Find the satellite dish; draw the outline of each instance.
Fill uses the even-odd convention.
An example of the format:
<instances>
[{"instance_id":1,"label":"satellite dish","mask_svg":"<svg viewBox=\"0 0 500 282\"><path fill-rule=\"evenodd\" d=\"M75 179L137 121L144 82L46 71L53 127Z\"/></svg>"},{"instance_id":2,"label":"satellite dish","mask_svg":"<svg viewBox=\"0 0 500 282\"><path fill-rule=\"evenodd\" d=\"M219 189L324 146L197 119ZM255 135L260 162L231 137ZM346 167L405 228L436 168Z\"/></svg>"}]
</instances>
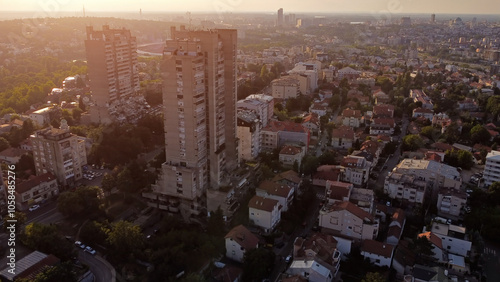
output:
<instances>
[{"instance_id":1,"label":"satellite dish","mask_svg":"<svg viewBox=\"0 0 500 282\"><path fill-rule=\"evenodd\" d=\"M89 102L89 98L87 97L83 97L83 101L85 102Z\"/></svg>"}]
</instances>

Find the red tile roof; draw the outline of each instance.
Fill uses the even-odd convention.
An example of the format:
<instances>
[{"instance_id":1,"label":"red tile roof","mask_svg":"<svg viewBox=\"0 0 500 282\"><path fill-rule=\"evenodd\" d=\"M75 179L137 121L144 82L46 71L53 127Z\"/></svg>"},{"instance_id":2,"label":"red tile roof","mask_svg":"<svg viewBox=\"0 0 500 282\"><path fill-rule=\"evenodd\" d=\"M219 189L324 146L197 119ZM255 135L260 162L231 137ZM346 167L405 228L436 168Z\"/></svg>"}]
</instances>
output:
<instances>
[{"instance_id":1,"label":"red tile roof","mask_svg":"<svg viewBox=\"0 0 500 282\"><path fill-rule=\"evenodd\" d=\"M24 193L24 192L28 191L34 187L40 185L40 184L45 182L49 182L56 179L56 177L51 173L49 172L38 176L36 176L26 181L21 182L16 184L16 192L20 194Z\"/></svg>"},{"instance_id":2,"label":"red tile roof","mask_svg":"<svg viewBox=\"0 0 500 282\"><path fill-rule=\"evenodd\" d=\"M394 246L384 243L373 240L365 240L362 242L361 251L364 252L380 255L384 257L388 258L392 257L394 248Z\"/></svg>"},{"instance_id":3,"label":"red tile roof","mask_svg":"<svg viewBox=\"0 0 500 282\"><path fill-rule=\"evenodd\" d=\"M342 201L344 201L344 198L348 198L350 194L351 189L352 189L354 184L337 181L333 181L327 180L326 185L327 193L330 192L330 194L326 196L331 199Z\"/></svg>"},{"instance_id":4,"label":"red tile roof","mask_svg":"<svg viewBox=\"0 0 500 282\"><path fill-rule=\"evenodd\" d=\"M248 206L250 208L252 208L269 212L272 212L275 207L278 206L279 202L278 201L273 199L265 198L259 196L255 196L249 201Z\"/></svg>"},{"instance_id":5,"label":"red tile roof","mask_svg":"<svg viewBox=\"0 0 500 282\"><path fill-rule=\"evenodd\" d=\"M344 210L363 220L365 220L374 221L374 217L369 213L363 210L354 204L350 202L346 201L342 202L337 202L331 206L331 211L340 211Z\"/></svg>"},{"instance_id":6,"label":"red tile roof","mask_svg":"<svg viewBox=\"0 0 500 282\"><path fill-rule=\"evenodd\" d=\"M271 195L287 198L290 193L292 189L290 186L277 183L277 182L270 181L268 180L263 180L259 185L258 189L260 189Z\"/></svg>"},{"instance_id":7,"label":"red tile roof","mask_svg":"<svg viewBox=\"0 0 500 282\"><path fill-rule=\"evenodd\" d=\"M259 239L253 234L245 227L242 225L238 225L229 231L225 237L224 236L225 239L229 238L236 242L246 250L255 249L258 245Z\"/></svg>"},{"instance_id":8,"label":"red tile roof","mask_svg":"<svg viewBox=\"0 0 500 282\"><path fill-rule=\"evenodd\" d=\"M359 118L358 119L362 117L361 111L360 110L356 110L348 108L346 109L344 109L342 113L342 117L346 117L351 118L351 117L355 118Z\"/></svg>"},{"instance_id":9,"label":"red tile roof","mask_svg":"<svg viewBox=\"0 0 500 282\"><path fill-rule=\"evenodd\" d=\"M332 130L332 137L335 138L340 138L354 140L355 135L354 131L351 127L347 126L342 126L338 128Z\"/></svg>"},{"instance_id":10,"label":"red tile roof","mask_svg":"<svg viewBox=\"0 0 500 282\"><path fill-rule=\"evenodd\" d=\"M286 155L296 155L301 153L302 151L303 150L299 147L287 145L285 145L281 150L279 153L281 156L281 154Z\"/></svg>"}]
</instances>

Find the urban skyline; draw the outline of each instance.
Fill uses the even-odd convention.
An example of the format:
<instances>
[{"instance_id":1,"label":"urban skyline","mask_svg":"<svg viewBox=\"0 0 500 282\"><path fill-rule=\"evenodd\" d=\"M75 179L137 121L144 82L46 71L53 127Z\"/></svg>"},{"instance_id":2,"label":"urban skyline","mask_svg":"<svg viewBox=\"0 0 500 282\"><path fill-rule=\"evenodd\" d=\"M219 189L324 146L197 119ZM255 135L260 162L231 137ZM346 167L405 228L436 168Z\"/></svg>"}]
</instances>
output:
<instances>
[{"instance_id":1,"label":"urban skyline","mask_svg":"<svg viewBox=\"0 0 500 282\"><path fill-rule=\"evenodd\" d=\"M275 13L279 8L283 8L284 12L305 13L315 12L328 13L378 13L382 12L394 14L415 13L430 13L453 14L459 13L470 14L500 14L500 8L494 0L484 0L472 2L463 2L457 5L456 1L447 0L438 2L427 0L420 1L398 0L377 0L373 1L355 0L351 1L341 0L324 1L318 0L306 1L286 1L282 0L274 1L272 6L262 1L227 1L223 0L207 1L196 0L182 1L171 1L167 4L161 1L153 0L137 2L129 0L121 1L118 9L115 1L87 1L79 0L66 3L55 3L51 5L40 3L40 1L29 0L21 2L0 1L1 11L41 11L54 15L61 11L80 11L84 5L88 12L121 12L142 10L143 13L172 12L190 11L195 12L237 13L246 12L254 12Z\"/></svg>"}]
</instances>

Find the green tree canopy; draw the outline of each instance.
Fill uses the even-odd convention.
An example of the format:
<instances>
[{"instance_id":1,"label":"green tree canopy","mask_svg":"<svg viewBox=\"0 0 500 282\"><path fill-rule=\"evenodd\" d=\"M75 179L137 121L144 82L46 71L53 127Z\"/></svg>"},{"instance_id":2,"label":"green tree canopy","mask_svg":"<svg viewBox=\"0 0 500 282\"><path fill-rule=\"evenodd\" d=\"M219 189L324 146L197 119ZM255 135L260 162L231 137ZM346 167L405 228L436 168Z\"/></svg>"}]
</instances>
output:
<instances>
[{"instance_id":1,"label":"green tree canopy","mask_svg":"<svg viewBox=\"0 0 500 282\"><path fill-rule=\"evenodd\" d=\"M411 135L407 135L403 138L403 142L402 147L403 151L415 151L422 147L424 142L420 136L416 134L409 134Z\"/></svg>"},{"instance_id":2,"label":"green tree canopy","mask_svg":"<svg viewBox=\"0 0 500 282\"><path fill-rule=\"evenodd\" d=\"M274 265L275 255L273 251L262 248L258 248L247 251L244 256L244 260L242 277L242 281L260 281L264 278L268 276L271 272Z\"/></svg>"},{"instance_id":3,"label":"green tree canopy","mask_svg":"<svg viewBox=\"0 0 500 282\"><path fill-rule=\"evenodd\" d=\"M30 248L38 250L42 252L54 255L62 260L67 260L71 258L73 250L72 244L63 238L58 232L57 226L53 225L46 225L38 223L31 223L25 226L24 232L21 237L21 241Z\"/></svg>"},{"instance_id":4,"label":"green tree canopy","mask_svg":"<svg viewBox=\"0 0 500 282\"><path fill-rule=\"evenodd\" d=\"M470 131L470 135L471 139L474 144L479 143L484 144L488 144L490 140L491 136L488 131L484 126L478 124L473 127L472 128Z\"/></svg>"},{"instance_id":5,"label":"green tree canopy","mask_svg":"<svg viewBox=\"0 0 500 282\"><path fill-rule=\"evenodd\" d=\"M132 254L134 254L141 250L144 245L144 236L141 231L140 227L131 223L127 221L119 221L112 224L110 229L108 235L107 241L111 247L114 251L114 254L118 257L128 257Z\"/></svg>"}]
</instances>

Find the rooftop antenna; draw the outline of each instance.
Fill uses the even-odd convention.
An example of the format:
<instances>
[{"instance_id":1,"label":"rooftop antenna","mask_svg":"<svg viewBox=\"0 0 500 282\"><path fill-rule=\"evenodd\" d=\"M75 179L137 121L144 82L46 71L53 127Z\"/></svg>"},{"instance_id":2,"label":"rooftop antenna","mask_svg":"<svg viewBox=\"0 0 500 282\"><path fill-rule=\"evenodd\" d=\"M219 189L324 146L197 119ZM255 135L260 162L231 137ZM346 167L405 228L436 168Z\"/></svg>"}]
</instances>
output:
<instances>
[{"instance_id":1,"label":"rooftop antenna","mask_svg":"<svg viewBox=\"0 0 500 282\"><path fill-rule=\"evenodd\" d=\"M140 9L140 19L142 19L142 9Z\"/></svg>"},{"instance_id":2,"label":"rooftop antenna","mask_svg":"<svg viewBox=\"0 0 500 282\"><path fill-rule=\"evenodd\" d=\"M85 17L85 8L83 4L83 17Z\"/></svg>"}]
</instances>

